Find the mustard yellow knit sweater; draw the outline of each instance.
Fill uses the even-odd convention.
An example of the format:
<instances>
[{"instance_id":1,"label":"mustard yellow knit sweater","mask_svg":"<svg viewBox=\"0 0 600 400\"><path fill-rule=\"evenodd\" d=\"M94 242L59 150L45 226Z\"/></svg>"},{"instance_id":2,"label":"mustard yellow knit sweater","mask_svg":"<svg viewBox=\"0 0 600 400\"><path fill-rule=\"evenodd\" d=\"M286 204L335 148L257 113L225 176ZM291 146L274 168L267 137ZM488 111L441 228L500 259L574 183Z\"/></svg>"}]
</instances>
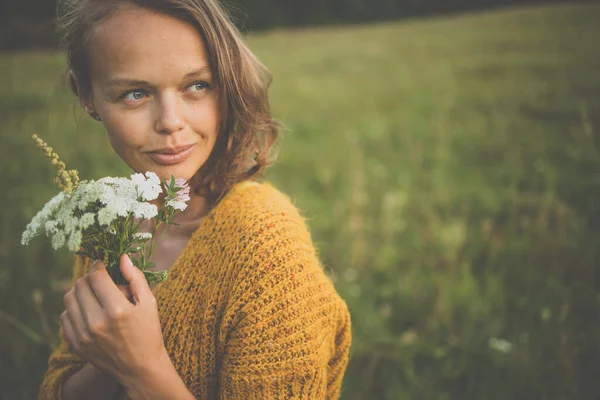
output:
<instances>
[{"instance_id":1,"label":"mustard yellow knit sweater","mask_svg":"<svg viewBox=\"0 0 600 400\"><path fill-rule=\"evenodd\" d=\"M270 185L244 182L235 186L228 194L205 218L169 271L169 279L153 288L157 302L165 345L180 376L197 399L335 399L339 397L351 342L350 317L347 307L322 269L303 219L287 197ZM61 399L61 388L64 381L84 365L85 361L71 352L61 330L61 345L50 355L49 366L40 389L40 400ZM75 263L73 283L87 272L91 261L79 259Z\"/></svg>"}]
</instances>

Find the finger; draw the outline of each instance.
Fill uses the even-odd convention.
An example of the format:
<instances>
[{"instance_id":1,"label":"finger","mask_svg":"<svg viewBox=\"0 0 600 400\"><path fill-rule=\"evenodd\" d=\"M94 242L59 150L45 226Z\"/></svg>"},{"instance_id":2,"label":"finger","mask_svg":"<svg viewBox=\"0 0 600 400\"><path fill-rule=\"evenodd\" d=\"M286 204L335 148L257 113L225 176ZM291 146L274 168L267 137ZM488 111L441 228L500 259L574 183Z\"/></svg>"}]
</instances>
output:
<instances>
[{"instance_id":1,"label":"finger","mask_svg":"<svg viewBox=\"0 0 600 400\"><path fill-rule=\"evenodd\" d=\"M120 259L121 274L126 280L129 283L135 304L139 304L143 302L147 299L153 296L152 292L142 271L134 266L128 255L123 254Z\"/></svg>"},{"instance_id":2,"label":"finger","mask_svg":"<svg viewBox=\"0 0 600 400\"><path fill-rule=\"evenodd\" d=\"M90 335L87 323L84 318L83 314L78 303L74 287L64 297L64 304L66 309L65 313L68 318L75 338L78 344L89 339Z\"/></svg>"},{"instance_id":3,"label":"finger","mask_svg":"<svg viewBox=\"0 0 600 400\"><path fill-rule=\"evenodd\" d=\"M90 268L89 277L88 277L90 286L101 305L104 310L109 313L118 313L122 311L130 304L111 278L105 266L101 261L97 260Z\"/></svg>"},{"instance_id":4,"label":"finger","mask_svg":"<svg viewBox=\"0 0 600 400\"><path fill-rule=\"evenodd\" d=\"M118 288L125 297L131 302L133 302L133 295L129 286L127 285L117 285Z\"/></svg>"},{"instance_id":5,"label":"finger","mask_svg":"<svg viewBox=\"0 0 600 400\"><path fill-rule=\"evenodd\" d=\"M73 351L77 352L78 345L74 329L66 310L60 317L62 326L65 339L68 343Z\"/></svg>"},{"instance_id":6,"label":"finger","mask_svg":"<svg viewBox=\"0 0 600 400\"><path fill-rule=\"evenodd\" d=\"M86 275L81 278L75 283L74 288L75 295L84 321L87 327L87 331L91 333L90 327L94 321L97 321L102 318L104 311L100 302L90 285L89 279L89 275Z\"/></svg>"}]
</instances>

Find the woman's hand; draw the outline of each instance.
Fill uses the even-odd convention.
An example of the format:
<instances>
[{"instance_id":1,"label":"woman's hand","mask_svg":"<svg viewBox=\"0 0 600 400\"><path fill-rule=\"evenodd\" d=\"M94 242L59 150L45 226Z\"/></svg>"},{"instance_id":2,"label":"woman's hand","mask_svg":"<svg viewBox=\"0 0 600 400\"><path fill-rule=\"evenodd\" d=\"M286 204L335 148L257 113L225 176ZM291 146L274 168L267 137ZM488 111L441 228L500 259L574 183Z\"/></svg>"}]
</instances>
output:
<instances>
[{"instance_id":1,"label":"woman's hand","mask_svg":"<svg viewBox=\"0 0 600 400\"><path fill-rule=\"evenodd\" d=\"M129 290L115 285L102 262L96 261L92 265L88 274L78 280L64 298L66 310L61 316L61 320L66 339L74 351L93 365L113 375L122 382L133 380L160 367L156 364L164 360L165 350L155 298L142 272L132 264L127 255L122 255L120 261L121 272L129 284Z\"/></svg>"}]
</instances>

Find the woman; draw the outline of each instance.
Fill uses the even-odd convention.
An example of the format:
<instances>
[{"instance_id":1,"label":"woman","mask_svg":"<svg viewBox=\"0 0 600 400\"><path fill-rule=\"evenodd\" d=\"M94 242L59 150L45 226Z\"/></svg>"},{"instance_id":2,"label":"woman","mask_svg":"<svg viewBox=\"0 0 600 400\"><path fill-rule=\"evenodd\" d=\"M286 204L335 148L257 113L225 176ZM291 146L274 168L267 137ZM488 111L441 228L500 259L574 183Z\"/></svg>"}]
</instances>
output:
<instances>
[{"instance_id":1,"label":"woman","mask_svg":"<svg viewBox=\"0 0 600 400\"><path fill-rule=\"evenodd\" d=\"M126 288L114 285L101 262L81 258L76 261L72 288L65 296L65 311L61 316L61 345L52 353L40 392L40 399L258 399L283 398L321 399L338 398L350 348L350 317L345 304L321 268L305 224L288 198L271 186L255 182L267 164L269 152L278 132L271 117L267 97L268 75L214 0L62 0L59 5L59 21L68 58L71 86L85 110L104 125L113 149L136 172L154 171L163 179L173 176L187 178L195 189L187 209L175 218L179 225L168 229L155 252L157 269L169 269L169 279L151 289L126 256L122 256L120 270L129 283Z\"/></svg>"}]
</instances>

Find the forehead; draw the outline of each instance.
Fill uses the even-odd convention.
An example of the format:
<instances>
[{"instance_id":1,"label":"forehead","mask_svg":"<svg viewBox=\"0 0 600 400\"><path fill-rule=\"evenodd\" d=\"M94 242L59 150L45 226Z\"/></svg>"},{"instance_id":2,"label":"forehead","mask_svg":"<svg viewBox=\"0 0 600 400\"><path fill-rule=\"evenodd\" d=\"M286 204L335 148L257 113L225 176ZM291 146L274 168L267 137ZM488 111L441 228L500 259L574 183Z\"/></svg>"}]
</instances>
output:
<instances>
[{"instance_id":1,"label":"forehead","mask_svg":"<svg viewBox=\"0 0 600 400\"><path fill-rule=\"evenodd\" d=\"M172 17L136 7L128 7L117 10L93 29L88 49L91 70L93 78L102 80L117 77L150 80L167 80L202 67L210 66L203 39L196 29L190 24Z\"/></svg>"}]
</instances>

